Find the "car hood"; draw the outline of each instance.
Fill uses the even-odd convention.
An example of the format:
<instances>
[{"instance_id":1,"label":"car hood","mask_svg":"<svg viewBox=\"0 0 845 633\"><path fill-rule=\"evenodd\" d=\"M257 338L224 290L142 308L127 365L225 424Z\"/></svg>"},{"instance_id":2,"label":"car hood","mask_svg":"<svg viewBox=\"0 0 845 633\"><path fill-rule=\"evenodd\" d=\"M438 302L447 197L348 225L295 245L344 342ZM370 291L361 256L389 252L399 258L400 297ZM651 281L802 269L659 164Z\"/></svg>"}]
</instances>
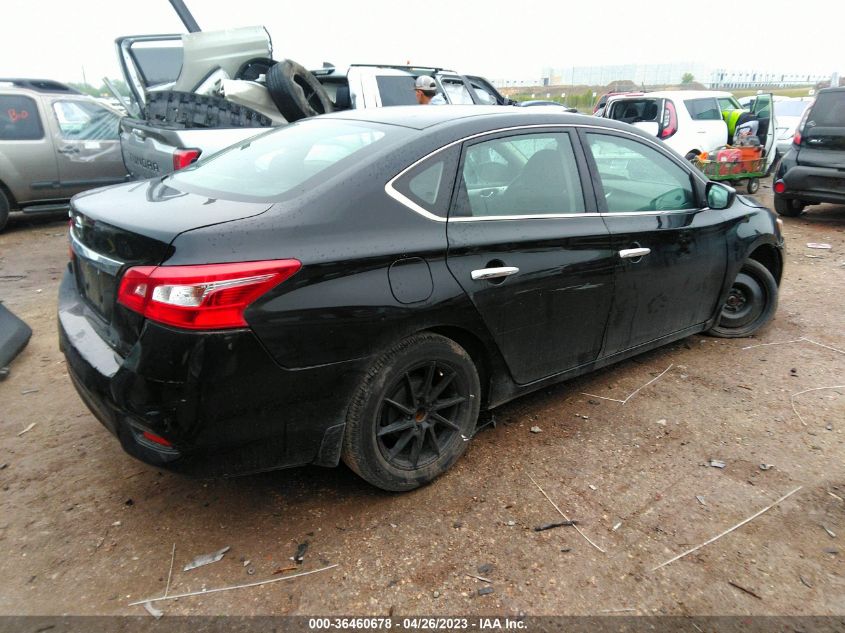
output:
<instances>
[{"instance_id":1,"label":"car hood","mask_svg":"<svg viewBox=\"0 0 845 633\"><path fill-rule=\"evenodd\" d=\"M75 211L94 221L101 222L169 244L174 238L185 231L260 215L273 206L270 202L247 202L217 199L178 190L160 178L145 181L123 184L78 194L71 200Z\"/></svg>"}]
</instances>

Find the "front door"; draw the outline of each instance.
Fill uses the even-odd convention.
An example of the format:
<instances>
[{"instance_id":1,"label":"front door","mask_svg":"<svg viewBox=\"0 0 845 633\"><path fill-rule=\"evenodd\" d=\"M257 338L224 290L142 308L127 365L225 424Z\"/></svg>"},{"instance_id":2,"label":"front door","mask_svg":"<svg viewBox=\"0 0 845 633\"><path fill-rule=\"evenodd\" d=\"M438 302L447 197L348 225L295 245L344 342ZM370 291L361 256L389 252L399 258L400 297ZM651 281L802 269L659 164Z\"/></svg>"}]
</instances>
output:
<instances>
[{"instance_id":1,"label":"front door","mask_svg":"<svg viewBox=\"0 0 845 633\"><path fill-rule=\"evenodd\" d=\"M689 167L648 142L624 133L596 132L582 133L598 190L596 196L611 234L616 255L615 295L603 355L607 357L706 322L715 313L726 270L728 225L719 211L703 210Z\"/></svg>"},{"instance_id":2,"label":"front door","mask_svg":"<svg viewBox=\"0 0 845 633\"><path fill-rule=\"evenodd\" d=\"M94 100L69 97L56 97L50 104L51 127L53 131L61 190L66 197L94 187L126 181L127 173L122 156L119 139L119 114Z\"/></svg>"},{"instance_id":3,"label":"front door","mask_svg":"<svg viewBox=\"0 0 845 633\"><path fill-rule=\"evenodd\" d=\"M614 257L609 232L596 212L582 152L573 131L559 128L548 131L522 130L479 139L464 146L453 202L447 225L449 269L471 299L499 347L515 381L525 384L595 360L599 354L612 299Z\"/></svg>"}]
</instances>

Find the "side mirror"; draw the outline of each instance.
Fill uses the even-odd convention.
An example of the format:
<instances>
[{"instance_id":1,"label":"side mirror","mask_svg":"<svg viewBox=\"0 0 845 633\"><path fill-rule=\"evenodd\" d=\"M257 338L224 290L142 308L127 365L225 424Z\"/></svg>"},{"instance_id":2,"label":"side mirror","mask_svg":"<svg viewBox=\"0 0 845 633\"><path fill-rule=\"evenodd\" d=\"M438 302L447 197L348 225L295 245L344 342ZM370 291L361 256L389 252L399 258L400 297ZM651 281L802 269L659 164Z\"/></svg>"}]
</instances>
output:
<instances>
[{"instance_id":1,"label":"side mirror","mask_svg":"<svg viewBox=\"0 0 845 633\"><path fill-rule=\"evenodd\" d=\"M733 203L736 196L736 190L733 188L718 182L711 181L707 183L705 192L708 207L715 210L722 210L730 207Z\"/></svg>"}]
</instances>

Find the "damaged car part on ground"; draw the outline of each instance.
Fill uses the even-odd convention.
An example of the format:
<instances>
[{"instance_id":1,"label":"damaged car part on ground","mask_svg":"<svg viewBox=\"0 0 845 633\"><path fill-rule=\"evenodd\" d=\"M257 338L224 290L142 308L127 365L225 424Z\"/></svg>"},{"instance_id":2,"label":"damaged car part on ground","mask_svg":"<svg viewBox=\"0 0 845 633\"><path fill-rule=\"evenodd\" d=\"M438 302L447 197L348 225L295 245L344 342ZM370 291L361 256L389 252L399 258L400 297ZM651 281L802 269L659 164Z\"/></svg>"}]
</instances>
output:
<instances>
[{"instance_id":1,"label":"damaged car part on ground","mask_svg":"<svg viewBox=\"0 0 845 633\"><path fill-rule=\"evenodd\" d=\"M480 410L702 331L729 337L749 335L767 323L775 311L783 261L781 229L772 212L720 183L713 183L654 138L624 124L531 108L442 107L391 108L332 114L273 130L166 178L114 187L74 199L70 232L72 258L59 292L59 333L71 377L84 401L130 454L150 463L189 473L238 474L306 464L334 466L342 459L369 482L388 490L408 490L428 482L449 468L466 448Z\"/></svg>"}]
</instances>

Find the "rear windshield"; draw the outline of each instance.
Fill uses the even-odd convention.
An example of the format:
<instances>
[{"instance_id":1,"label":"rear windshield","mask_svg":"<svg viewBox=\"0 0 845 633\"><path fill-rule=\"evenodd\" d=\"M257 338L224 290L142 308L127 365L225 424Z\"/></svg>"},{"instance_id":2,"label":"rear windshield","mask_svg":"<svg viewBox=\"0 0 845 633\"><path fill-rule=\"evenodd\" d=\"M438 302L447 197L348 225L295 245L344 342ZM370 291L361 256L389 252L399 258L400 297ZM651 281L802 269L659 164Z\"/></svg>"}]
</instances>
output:
<instances>
[{"instance_id":1,"label":"rear windshield","mask_svg":"<svg viewBox=\"0 0 845 633\"><path fill-rule=\"evenodd\" d=\"M810 105L810 101L775 101L774 108L776 117L781 116L789 116L798 117L802 116L806 108Z\"/></svg>"},{"instance_id":2,"label":"rear windshield","mask_svg":"<svg viewBox=\"0 0 845 633\"><path fill-rule=\"evenodd\" d=\"M816 126L823 127L845 127L845 91L841 92L820 93L817 98L808 122L808 126L812 121Z\"/></svg>"},{"instance_id":3,"label":"rear windshield","mask_svg":"<svg viewBox=\"0 0 845 633\"><path fill-rule=\"evenodd\" d=\"M313 119L282 127L210 156L193 167L177 172L168 178L172 187L214 197L249 201L274 201L301 194L309 189L309 182L318 178L320 182L356 164L378 147L395 144L398 137L406 137L406 128L355 121Z\"/></svg>"}]
</instances>

